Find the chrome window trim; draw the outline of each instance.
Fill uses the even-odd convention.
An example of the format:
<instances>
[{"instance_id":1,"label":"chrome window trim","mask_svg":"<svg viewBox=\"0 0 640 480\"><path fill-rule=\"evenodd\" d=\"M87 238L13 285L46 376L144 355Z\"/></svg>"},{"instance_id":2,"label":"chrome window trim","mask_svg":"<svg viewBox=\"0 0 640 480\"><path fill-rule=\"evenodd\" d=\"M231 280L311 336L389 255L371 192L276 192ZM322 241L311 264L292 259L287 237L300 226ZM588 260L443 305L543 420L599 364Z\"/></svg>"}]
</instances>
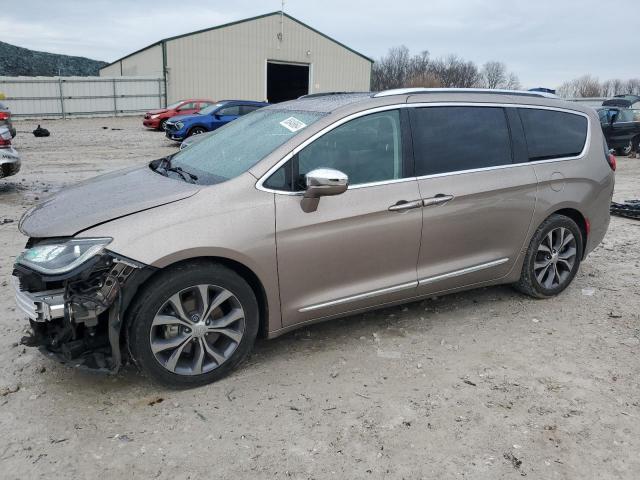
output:
<instances>
[{"instance_id":1,"label":"chrome window trim","mask_svg":"<svg viewBox=\"0 0 640 480\"><path fill-rule=\"evenodd\" d=\"M590 116L583 112L555 106L521 104L513 103L476 102L422 102L418 103L404 103L375 107L348 115L327 126L297 146L274 165L256 182L255 188L259 190L280 195L297 196L303 195L304 191L289 192L280 190L271 189L264 186L264 182L284 164L309 144L330 131L351 120L367 115L384 111L406 108L415 108L453 106L489 107L506 108L526 108L555 111L582 116L587 119L587 133L582 151L576 156L566 157L509 164L465 170L394 179L348 186L349 190L434 178L501 169L573 160L583 158L588 151L592 134L592 124Z\"/></svg>"}]
</instances>

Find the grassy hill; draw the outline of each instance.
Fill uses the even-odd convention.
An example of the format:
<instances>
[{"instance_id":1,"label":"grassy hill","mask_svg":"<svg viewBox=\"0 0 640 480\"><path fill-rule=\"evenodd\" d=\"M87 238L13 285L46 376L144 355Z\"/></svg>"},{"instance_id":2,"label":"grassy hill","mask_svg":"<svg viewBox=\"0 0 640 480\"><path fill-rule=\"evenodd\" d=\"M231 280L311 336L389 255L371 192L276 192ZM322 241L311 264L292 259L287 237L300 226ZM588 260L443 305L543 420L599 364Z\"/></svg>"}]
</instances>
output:
<instances>
[{"instance_id":1,"label":"grassy hill","mask_svg":"<svg viewBox=\"0 0 640 480\"><path fill-rule=\"evenodd\" d=\"M36 51L12 45L4 42L0 42L0 76L97 76L101 67L108 63L86 58Z\"/></svg>"}]
</instances>

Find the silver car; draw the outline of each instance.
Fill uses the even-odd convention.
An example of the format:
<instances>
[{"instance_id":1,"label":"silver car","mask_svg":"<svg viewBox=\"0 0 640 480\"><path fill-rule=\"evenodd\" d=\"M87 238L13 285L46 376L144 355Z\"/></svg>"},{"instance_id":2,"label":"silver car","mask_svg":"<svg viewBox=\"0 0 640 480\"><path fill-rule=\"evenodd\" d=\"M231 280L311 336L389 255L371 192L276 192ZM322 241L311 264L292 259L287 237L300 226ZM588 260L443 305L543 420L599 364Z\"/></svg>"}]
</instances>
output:
<instances>
[{"instance_id":1,"label":"silver car","mask_svg":"<svg viewBox=\"0 0 640 480\"><path fill-rule=\"evenodd\" d=\"M248 356L257 337L275 337L301 326L372 309L489 285L510 284L531 297L550 299L569 286L584 258L602 241L609 223L609 206L614 186L615 158L608 153L595 110L536 93L483 90L404 89L386 92L316 96L266 107L228 124L197 144L145 166L110 173L59 192L23 215L19 228L30 240L14 266L17 304L29 318L33 333L22 342L52 352L77 365L116 370L128 359L157 381L174 386L200 386L225 376Z\"/></svg>"},{"instance_id":2,"label":"silver car","mask_svg":"<svg viewBox=\"0 0 640 480\"><path fill-rule=\"evenodd\" d=\"M21 167L21 159L19 154L12 146L11 141L14 135L8 127L0 127L0 178L12 176L18 173Z\"/></svg>"}]
</instances>

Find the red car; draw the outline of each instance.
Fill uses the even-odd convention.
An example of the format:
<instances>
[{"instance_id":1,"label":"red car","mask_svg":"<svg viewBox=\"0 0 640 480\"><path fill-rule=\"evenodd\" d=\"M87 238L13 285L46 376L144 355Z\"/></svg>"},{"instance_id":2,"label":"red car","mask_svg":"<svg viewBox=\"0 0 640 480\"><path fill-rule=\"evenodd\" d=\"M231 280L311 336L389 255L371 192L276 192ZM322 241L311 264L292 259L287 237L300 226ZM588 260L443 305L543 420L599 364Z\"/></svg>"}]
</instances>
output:
<instances>
[{"instance_id":1,"label":"red car","mask_svg":"<svg viewBox=\"0 0 640 480\"><path fill-rule=\"evenodd\" d=\"M174 103L163 109L153 110L146 113L143 120L143 125L148 128L163 130L168 119L177 115L182 115L193 114L206 107L216 102L204 99L186 99Z\"/></svg>"}]
</instances>

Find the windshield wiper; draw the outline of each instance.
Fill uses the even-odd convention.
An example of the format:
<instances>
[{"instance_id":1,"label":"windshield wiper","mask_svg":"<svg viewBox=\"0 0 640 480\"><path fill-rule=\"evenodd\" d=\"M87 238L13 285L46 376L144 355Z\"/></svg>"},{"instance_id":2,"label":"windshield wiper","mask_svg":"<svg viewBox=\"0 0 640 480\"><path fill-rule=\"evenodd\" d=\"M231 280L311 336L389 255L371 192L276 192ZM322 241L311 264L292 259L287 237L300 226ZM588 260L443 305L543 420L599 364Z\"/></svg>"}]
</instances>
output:
<instances>
[{"instance_id":1,"label":"windshield wiper","mask_svg":"<svg viewBox=\"0 0 640 480\"><path fill-rule=\"evenodd\" d=\"M163 157L155 168L156 172L161 170L165 173L159 172L167 176L168 172L178 173L186 182L191 183L196 183L198 179L198 176L179 167L175 167L171 166L171 161L170 157Z\"/></svg>"},{"instance_id":2,"label":"windshield wiper","mask_svg":"<svg viewBox=\"0 0 640 480\"><path fill-rule=\"evenodd\" d=\"M181 168L182 167L166 167L165 171L178 173L185 181L192 183L196 183L198 179L198 176Z\"/></svg>"}]
</instances>

